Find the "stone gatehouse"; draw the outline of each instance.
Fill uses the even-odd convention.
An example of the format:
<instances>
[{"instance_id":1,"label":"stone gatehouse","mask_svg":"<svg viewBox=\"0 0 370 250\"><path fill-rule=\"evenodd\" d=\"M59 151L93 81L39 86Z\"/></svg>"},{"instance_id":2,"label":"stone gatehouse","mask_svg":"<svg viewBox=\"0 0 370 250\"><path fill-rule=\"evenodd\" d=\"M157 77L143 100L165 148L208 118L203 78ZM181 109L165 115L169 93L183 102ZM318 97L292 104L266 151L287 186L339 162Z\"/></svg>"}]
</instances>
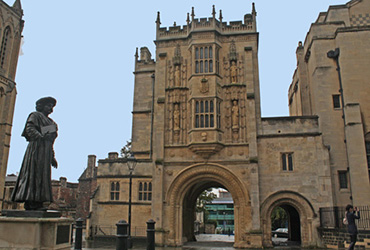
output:
<instances>
[{"instance_id":1,"label":"stone gatehouse","mask_svg":"<svg viewBox=\"0 0 370 250\"><path fill-rule=\"evenodd\" d=\"M138 162L132 177L132 236L144 236L147 219L156 220L156 243L160 245L179 246L194 239L195 203L201 192L210 187L228 189L234 201L235 231L234 247L241 248L271 247L271 214L274 208L281 207L289 214L289 225L290 239L301 242L302 246L321 245L318 229L320 223L319 208L345 204L351 200L337 189L337 172L333 172L335 159L330 145L323 141L330 136L330 131L324 129L320 110L328 110L332 107L323 106L305 113L297 111L302 103L316 107L320 100L314 99L308 100L312 95L296 98L295 94L307 91L306 87L293 92L295 81L290 89L291 113L298 116L266 118L261 117L258 59L258 34L256 26L256 11L253 4L251 13L244 16L242 21L224 22L221 11L217 15L214 7L210 18L196 18L193 8L184 26L161 27L160 14L158 12L154 57L146 47L136 51L135 62L135 81L132 134L132 150ZM110 153L108 158L99 160L97 175L97 188L94 192L90 208L91 213L88 225L90 236L106 233L120 220L128 216L129 174L124 157L119 159L118 154ZM327 16L338 17L333 11L343 13L354 6L363 5L368 7L369 0L363 1L352 1L346 5L329 8ZM369 201L353 191L352 195L359 205L368 205ZM334 68L332 60L327 57L324 50L325 63ZM363 141L362 157L366 164L365 140ZM301 75L296 75L294 79L301 77L306 85L302 68L300 68ZM323 17L321 26L324 30L325 21ZM343 127L339 135L344 136ZM366 182L365 189L369 189Z\"/></svg>"}]
</instances>

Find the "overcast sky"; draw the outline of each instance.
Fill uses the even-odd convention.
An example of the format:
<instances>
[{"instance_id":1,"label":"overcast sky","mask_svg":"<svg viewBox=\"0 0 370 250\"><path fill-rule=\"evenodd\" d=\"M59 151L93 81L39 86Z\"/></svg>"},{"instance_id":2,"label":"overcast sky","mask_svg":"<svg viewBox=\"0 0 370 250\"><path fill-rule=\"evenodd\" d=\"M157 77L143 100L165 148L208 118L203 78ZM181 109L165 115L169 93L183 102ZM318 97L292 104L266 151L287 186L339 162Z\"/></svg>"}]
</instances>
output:
<instances>
[{"instance_id":1,"label":"overcast sky","mask_svg":"<svg viewBox=\"0 0 370 250\"><path fill-rule=\"evenodd\" d=\"M51 118L57 122L59 127L59 136L55 143L56 156L60 167L52 172L53 180L65 175L69 181L76 182L87 165L87 156L94 153L98 159L106 158L109 152L118 152L131 136L131 117L134 79L134 55L136 47L147 46L154 57L155 22L158 10L161 12L161 27L172 26L175 20L178 26L186 24L186 15L194 5L196 18L211 16L212 4L216 7L217 17L221 8L225 22L243 20L244 15L251 12L252 1L246 0L211 0L169 1L160 0L152 1L129 1L115 0L107 1L85 0L22 0L25 24L23 33L24 39L23 54L19 59L16 80L18 92L16 102L7 174L19 172L27 142L21 135L28 114L35 110L35 101L44 96L54 96L58 101ZM295 52L299 41L303 41L310 26L317 19L319 12L326 11L330 5L344 4L348 1L341 0L256 0L257 24L259 35L259 68L261 91L262 117L281 116L288 116L288 102L287 93L296 65ZM10 6L15 0L5 0Z\"/></svg>"}]
</instances>

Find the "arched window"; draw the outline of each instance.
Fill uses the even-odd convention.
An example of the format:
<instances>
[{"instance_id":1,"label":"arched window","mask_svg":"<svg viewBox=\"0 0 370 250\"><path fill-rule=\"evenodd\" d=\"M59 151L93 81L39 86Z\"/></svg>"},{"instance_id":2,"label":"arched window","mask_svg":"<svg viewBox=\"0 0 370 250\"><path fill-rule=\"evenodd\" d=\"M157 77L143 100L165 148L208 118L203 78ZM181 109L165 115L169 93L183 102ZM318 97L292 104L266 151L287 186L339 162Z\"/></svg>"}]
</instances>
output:
<instances>
[{"instance_id":1,"label":"arched window","mask_svg":"<svg viewBox=\"0 0 370 250\"><path fill-rule=\"evenodd\" d=\"M7 26L4 31L1 47L0 52L0 65L2 69L4 66L7 54L7 50L9 50L10 34L10 28L11 27Z\"/></svg>"}]
</instances>

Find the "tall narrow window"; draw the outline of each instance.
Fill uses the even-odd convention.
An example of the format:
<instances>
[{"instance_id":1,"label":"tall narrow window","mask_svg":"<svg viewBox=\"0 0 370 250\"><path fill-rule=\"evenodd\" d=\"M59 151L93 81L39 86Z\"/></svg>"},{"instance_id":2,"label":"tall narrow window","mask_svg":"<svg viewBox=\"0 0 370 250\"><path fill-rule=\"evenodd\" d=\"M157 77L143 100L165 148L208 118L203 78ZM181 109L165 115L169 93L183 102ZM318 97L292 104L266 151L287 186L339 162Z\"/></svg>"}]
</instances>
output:
<instances>
[{"instance_id":1,"label":"tall narrow window","mask_svg":"<svg viewBox=\"0 0 370 250\"><path fill-rule=\"evenodd\" d=\"M347 175L347 171L338 171L339 183L340 190L341 189L347 189L348 187Z\"/></svg>"},{"instance_id":2,"label":"tall narrow window","mask_svg":"<svg viewBox=\"0 0 370 250\"><path fill-rule=\"evenodd\" d=\"M215 60L217 61L215 61L216 65L216 73L219 73L219 48L216 48L216 56Z\"/></svg>"},{"instance_id":3,"label":"tall narrow window","mask_svg":"<svg viewBox=\"0 0 370 250\"><path fill-rule=\"evenodd\" d=\"M366 136L366 140L365 143L366 147L366 151L367 161L368 167L369 179L370 177L370 134L369 132Z\"/></svg>"},{"instance_id":4,"label":"tall narrow window","mask_svg":"<svg viewBox=\"0 0 370 250\"><path fill-rule=\"evenodd\" d=\"M341 108L340 95L334 95L332 96L333 100L333 107L336 109Z\"/></svg>"},{"instance_id":5,"label":"tall narrow window","mask_svg":"<svg viewBox=\"0 0 370 250\"><path fill-rule=\"evenodd\" d=\"M202 101L196 101L195 104L195 128L207 128L214 127L214 104L213 100L206 100Z\"/></svg>"},{"instance_id":6,"label":"tall narrow window","mask_svg":"<svg viewBox=\"0 0 370 250\"><path fill-rule=\"evenodd\" d=\"M281 154L282 166L282 170L285 171L293 171L293 153L283 153Z\"/></svg>"},{"instance_id":7,"label":"tall narrow window","mask_svg":"<svg viewBox=\"0 0 370 250\"><path fill-rule=\"evenodd\" d=\"M119 182L111 182L110 195L110 200L119 200L120 186Z\"/></svg>"},{"instance_id":8,"label":"tall narrow window","mask_svg":"<svg viewBox=\"0 0 370 250\"><path fill-rule=\"evenodd\" d=\"M9 26L7 26L4 31L1 47L0 52L0 65L2 69L4 65L7 53L8 46L10 35L10 30Z\"/></svg>"},{"instance_id":9,"label":"tall narrow window","mask_svg":"<svg viewBox=\"0 0 370 250\"><path fill-rule=\"evenodd\" d=\"M139 200L147 201L151 201L152 199L152 183L150 182L140 182L139 185Z\"/></svg>"},{"instance_id":10,"label":"tall narrow window","mask_svg":"<svg viewBox=\"0 0 370 250\"><path fill-rule=\"evenodd\" d=\"M209 73L213 72L213 59L212 61L213 55L213 51L212 46L205 46L203 47L199 47L195 48L195 73Z\"/></svg>"}]
</instances>

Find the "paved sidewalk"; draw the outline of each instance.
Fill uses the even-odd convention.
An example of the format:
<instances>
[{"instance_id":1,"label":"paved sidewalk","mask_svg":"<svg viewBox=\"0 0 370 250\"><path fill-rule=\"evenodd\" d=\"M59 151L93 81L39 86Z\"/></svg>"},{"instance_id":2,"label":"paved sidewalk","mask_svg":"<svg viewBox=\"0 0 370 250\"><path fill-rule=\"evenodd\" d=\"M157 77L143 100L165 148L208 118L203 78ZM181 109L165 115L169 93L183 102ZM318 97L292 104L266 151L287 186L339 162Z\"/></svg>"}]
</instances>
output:
<instances>
[{"instance_id":1,"label":"paved sidewalk","mask_svg":"<svg viewBox=\"0 0 370 250\"><path fill-rule=\"evenodd\" d=\"M233 245L234 241L234 237L233 235L207 234L201 234L196 236L197 241L193 242L189 242L185 243L183 247L156 247L156 250L234 250ZM103 240L93 242L84 242L83 250L107 250L116 249L116 242L114 238ZM144 238L140 240L134 240L133 245L133 250L146 250L146 243ZM301 247L297 246L278 246L272 249L275 250L301 250Z\"/></svg>"}]
</instances>

